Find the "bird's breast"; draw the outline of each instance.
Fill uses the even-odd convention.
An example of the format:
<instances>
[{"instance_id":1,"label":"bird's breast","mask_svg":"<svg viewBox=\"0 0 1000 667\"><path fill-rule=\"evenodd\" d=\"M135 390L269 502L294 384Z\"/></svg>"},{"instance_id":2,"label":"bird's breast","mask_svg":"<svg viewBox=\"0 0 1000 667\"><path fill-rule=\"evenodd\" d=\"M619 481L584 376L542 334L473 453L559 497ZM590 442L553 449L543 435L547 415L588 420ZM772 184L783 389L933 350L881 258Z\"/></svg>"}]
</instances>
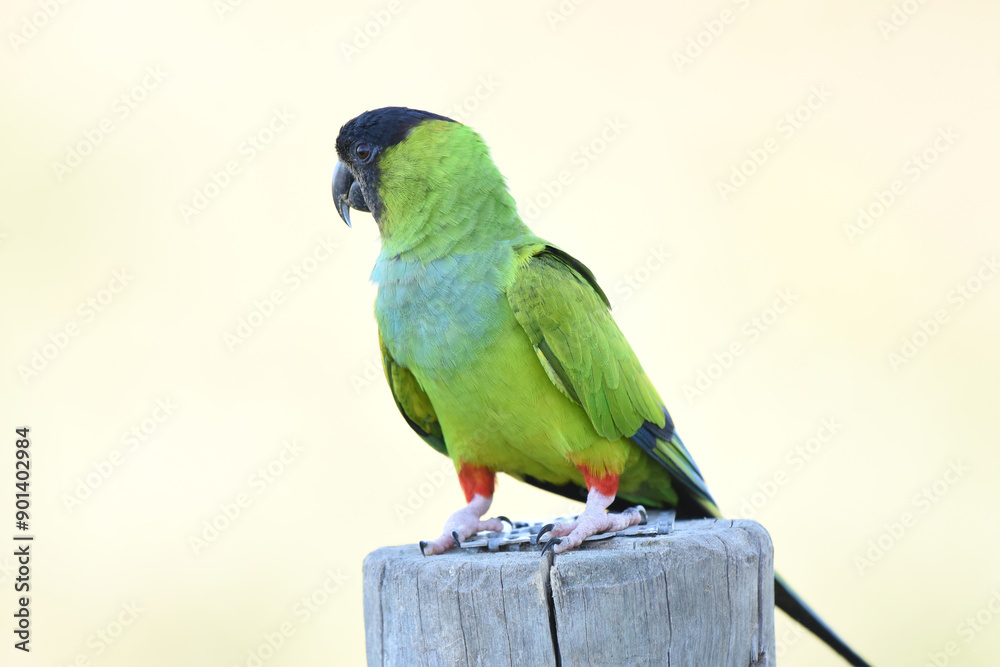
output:
<instances>
[{"instance_id":1,"label":"bird's breast","mask_svg":"<svg viewBox=\"0 0 1000 667\"><path fill-rule=\"evenodd\" d=\"M380 256L371 277L379 286L375 312L383 342L398 363L431 376L445 377L466 367L500 336L510 315L503 286L501 260L495 253L449 256L428 262Z\"/></svg>"}]
</instances>

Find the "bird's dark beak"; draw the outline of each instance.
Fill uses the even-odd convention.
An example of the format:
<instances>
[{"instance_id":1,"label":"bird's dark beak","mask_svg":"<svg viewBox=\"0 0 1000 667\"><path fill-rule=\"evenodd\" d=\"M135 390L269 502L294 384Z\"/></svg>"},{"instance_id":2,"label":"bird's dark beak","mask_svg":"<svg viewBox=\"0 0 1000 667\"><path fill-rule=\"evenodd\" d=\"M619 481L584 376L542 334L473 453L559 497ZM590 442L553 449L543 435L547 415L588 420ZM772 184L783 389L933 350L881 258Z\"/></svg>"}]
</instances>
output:
<instances>
[{"instance_id":1,"label":"bird's dark beak","mask_svg":"<svg viewBox=\"0 0 1000 667\"><path fill-rule=\"evenodd\" d=\"M359 184L350 170L343 163L338 162L335 168L332 186L333 198L340 216L349 227L351 226L350 213L351 208L365 212L371 212L365 200Z\"/></svg>"}]
</instances>

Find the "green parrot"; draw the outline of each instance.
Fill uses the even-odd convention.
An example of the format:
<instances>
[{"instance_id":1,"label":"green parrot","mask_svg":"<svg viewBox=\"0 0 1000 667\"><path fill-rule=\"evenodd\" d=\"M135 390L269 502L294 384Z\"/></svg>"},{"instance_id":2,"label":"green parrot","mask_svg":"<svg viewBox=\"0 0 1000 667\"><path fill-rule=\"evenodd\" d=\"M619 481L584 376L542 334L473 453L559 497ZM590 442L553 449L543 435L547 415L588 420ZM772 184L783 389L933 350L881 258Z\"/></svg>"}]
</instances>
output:
<instances>
[{"instance_id":1,"label":"green parrot","mask_svg":"<svg viewBox=\"0 0 1000 667\"><path fill-rule=\"evenodd\" d=\"M556 554L578 546L590 535L623 529L641 522L641 511L628 505L675 509L679 518L720 517L720 512L661 399L611 315L609 301L589 269L565 251L535 235L520 219L513 199L482 138L468 126L432 113L401 107L387 107L363 113L345 124L339 132L332 194L341 217L350 226L350 208L371 213L381 234L381 250L371 276L378 288L375 310L386 379L402 417L427 444L453 460L468 504L449 517L439 538L419 545L425 555L439 554L482 530L502 531L500 519L482 520L492 502L496 471L586 504L574 523L556 525L550 533ZM775 578L775 603L854 665L866 665L779 577Z\"/></svg>"}]
</instances>

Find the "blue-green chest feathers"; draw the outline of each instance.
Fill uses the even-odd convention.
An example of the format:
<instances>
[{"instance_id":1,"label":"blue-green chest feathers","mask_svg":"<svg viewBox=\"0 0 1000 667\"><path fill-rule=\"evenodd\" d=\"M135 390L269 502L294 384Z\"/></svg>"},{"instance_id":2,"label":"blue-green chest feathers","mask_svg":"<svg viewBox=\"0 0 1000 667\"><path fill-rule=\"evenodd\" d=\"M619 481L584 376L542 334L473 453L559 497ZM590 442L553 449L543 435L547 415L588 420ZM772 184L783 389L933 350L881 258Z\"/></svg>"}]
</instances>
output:
<instances>
[{"instance_id":1,"label":"blue-green chest feathers","mask_svg":"<svg viewBox=\"0 0 1000 667\"><path fill-rule=\"evenodd\" d=\"M375 311L383 342L398 364L434 377L447 377L473 361L484 348L496 341L509 314L505 292L505 276L516 260L509 245L499 244L485 253L448 256L427 262L380 255L372 273L372 280L379 285Z\"/></svg>"}]
</instances>

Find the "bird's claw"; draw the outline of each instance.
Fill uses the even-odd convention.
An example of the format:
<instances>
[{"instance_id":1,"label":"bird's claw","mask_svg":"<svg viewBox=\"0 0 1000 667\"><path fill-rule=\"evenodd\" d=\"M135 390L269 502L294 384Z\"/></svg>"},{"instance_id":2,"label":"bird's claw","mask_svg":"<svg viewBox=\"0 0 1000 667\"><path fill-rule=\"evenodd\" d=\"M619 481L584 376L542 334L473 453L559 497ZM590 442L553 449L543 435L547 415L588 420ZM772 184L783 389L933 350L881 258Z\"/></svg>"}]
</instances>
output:
<instances>
[{"instance_id":1,"label":"bird's claw","mask_svg":"<svg viewBox=\"0 0 1000 667\"><path fill-rule=\"evenodd\" d=\"M458 533L456 529L451 532L451 535L454 541L456 546L460 546L461 545L461 541Z\"/></svg>"},{"instance_id":2,"label":"bird's claw","mask_svg":"<svg viewBox=\"0 0 1000 667\"><path fill-rule=\"evenodd\" d=\"M502 515L497 515L496 519L510 526L510 530L513 530L514 526L513 522L508 518L507 517Z\"/></svg>"},{"instance_id":3,"label":"bird's claw","mask_svg":"<svg viewBox=\"0 0 1000 667\"><path fill-rule=\"evenodd\" d=\"M558 537L551 537L545 544L542 549L540 553L541 556L544 556L547 551L551 549L558 545L562 542L562 539Z\"/></svg>"},{"instance_id":4,"label":"bird's claw","mask_svg":"<svg viewBox=\"0 0 1000 667\"><path fill-rule=\"evenodd\" d=\"M426 557L426 555L425 550L428 544L428 542L424 540L420 540L418 543L422 556Z\"/></svg>"},{"instance_id":5,"label":"bird's claw","mask_svg":"<svg viewBox=\"0 0 1000 667\"><path fill-rule=\"evenodd\" d=\"M552 530L555 526L551 523L544 525L536 535L534 535L534 543L538 544L542 536L546 533Z\"/></svg>"}]
</instances>

